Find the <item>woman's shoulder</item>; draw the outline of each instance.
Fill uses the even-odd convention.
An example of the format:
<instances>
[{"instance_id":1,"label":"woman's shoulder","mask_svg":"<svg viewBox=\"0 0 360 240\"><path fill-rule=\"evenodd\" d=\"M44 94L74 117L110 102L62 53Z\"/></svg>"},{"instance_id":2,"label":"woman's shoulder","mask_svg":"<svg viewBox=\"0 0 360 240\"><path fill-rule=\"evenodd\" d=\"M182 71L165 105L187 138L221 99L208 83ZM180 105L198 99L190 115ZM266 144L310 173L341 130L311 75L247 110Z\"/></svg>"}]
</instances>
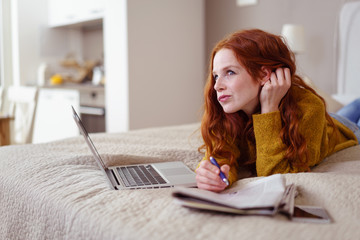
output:
<instances>
[{"instance_id":1,"label":"woman's shoulder","mask_svg":"<svg viewBox=\"0 0 360 240\"><path fill-rule=\"evenodd\" d=\"M292 93L297 103L300 108L308 108L306 109L316 108L320 110L320 109L325 111L325 105L322 99L318 96L309 90L299 86L292 86Z\"/></svg>"}]
</instances>

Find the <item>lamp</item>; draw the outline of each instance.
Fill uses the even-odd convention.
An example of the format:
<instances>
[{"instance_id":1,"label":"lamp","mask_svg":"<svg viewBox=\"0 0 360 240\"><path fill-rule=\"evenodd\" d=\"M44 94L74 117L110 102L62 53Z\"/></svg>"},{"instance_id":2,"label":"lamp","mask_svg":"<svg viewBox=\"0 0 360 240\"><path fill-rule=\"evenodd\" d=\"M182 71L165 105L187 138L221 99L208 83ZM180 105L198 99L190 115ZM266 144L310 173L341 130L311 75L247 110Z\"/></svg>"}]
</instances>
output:
<instances>
[{"instance_id":1,"label":"lamp","mask_svg":"<svg viewBox=\"0 0 360 240\"><path fill-rule=\"evenodd\" d=\"M296 53L300 53L305 51L305 50L304 27L302 25L290 24L284 24L282 28L282 30L281 35L285 38L288 45L292 51L296 54Z\"/></svg>"}]
</instances>

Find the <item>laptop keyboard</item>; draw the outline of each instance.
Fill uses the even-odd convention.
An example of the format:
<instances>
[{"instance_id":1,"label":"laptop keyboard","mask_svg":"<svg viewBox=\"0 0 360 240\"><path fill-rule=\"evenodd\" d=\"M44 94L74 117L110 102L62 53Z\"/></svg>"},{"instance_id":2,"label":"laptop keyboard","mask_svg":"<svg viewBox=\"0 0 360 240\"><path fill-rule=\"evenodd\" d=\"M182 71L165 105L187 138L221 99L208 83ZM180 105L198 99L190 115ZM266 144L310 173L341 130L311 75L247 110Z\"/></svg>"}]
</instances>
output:
<instances>
[{"instance_id":1,"label":"laptop keyboard","mask_svg":"<svg viewBox=\"0 0 360 240\"><path fill-rule=\"evenodd\" d=\"M124 183L126 187L141 186L150 185L165 184L166 182L156 171L151 165L141 165L139 166L117 167L117 170Z\"/></svg>"}]
</instances>

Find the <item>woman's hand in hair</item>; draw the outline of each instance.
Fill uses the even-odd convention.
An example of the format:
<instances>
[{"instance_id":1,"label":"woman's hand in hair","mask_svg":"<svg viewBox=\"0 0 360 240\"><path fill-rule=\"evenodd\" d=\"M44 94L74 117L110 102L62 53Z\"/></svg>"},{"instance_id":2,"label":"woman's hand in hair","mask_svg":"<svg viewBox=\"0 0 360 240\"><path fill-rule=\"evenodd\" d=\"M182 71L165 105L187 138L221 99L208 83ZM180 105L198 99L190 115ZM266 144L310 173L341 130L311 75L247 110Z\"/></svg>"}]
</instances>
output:
<instances>
[{"instance_id":1,"label":"woman's hand in hair","mask_svg":"<svg viewBox=\"0 0 360 240\"><path fill-rule=\"evenodd\" d=\"M270 73L270 79L265 82L261 90L260 95L261 113L267 113L277 111L281 100L285 95L288 91L291 85L291 74L289 68L279 68L275 72Z\"/></svg>"},{"instance_id":2,"label":"woman's hand in hair","mask_svg":"<svg viewBox=\"0 0 360 240\"><path fill-rule=\"evenodd\" d=\"M196 176L197 186L198 188L207 190L215 192L220 192L226 188L227 187L226 183L223 182L219 176L220 172L219 168L210 163L210 161L206 160L205 160L201 162L199 166L196 170ZM230 169L229 165L226 164L221 166L221 170L226 176L228 178Z\"/></svg>"}]
</instances>

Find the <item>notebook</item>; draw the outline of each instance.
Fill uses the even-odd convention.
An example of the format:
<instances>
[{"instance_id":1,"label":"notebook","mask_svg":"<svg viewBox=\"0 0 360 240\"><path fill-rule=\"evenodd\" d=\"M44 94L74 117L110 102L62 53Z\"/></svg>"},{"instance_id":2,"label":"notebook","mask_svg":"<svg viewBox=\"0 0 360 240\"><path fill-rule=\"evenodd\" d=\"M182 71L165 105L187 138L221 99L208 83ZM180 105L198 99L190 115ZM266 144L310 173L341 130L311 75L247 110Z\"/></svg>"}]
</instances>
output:
<instances>
[{"instance_id":1,"label":"notebook","mask_svg":"<svg viewBox=\"0 0 360 240\"><path fill-rule=\"evenodd\" d=\"M187 187L196 187L195 173L187 167L184 163L180 161L142 164L130 165L123 165L107 167L104 163L93 143L78 114L72 106L73 117L78 127L93 155L99 167L104 174L109 183L111 188L115 190L130 189L138 189L161 188L180 186Z\"/></svg>"}]
</instances>

